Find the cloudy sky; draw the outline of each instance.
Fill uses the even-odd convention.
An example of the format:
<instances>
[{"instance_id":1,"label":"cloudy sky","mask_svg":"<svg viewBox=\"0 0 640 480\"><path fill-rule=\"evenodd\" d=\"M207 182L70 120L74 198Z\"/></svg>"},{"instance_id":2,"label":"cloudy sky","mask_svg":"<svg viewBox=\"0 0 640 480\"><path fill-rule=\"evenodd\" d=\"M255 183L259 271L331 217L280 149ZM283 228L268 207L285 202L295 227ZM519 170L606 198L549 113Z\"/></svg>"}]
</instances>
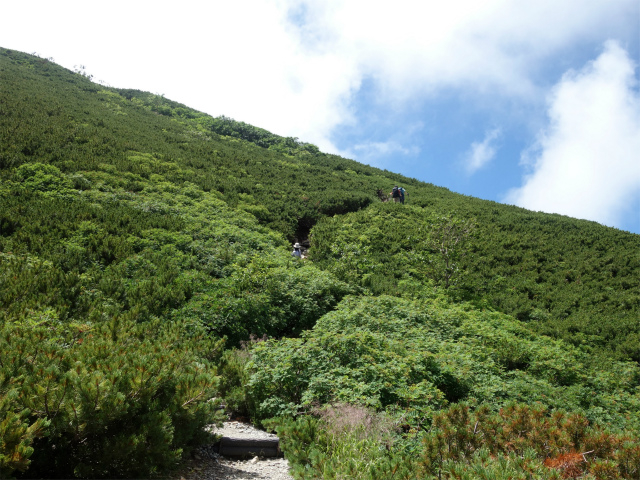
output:
<instances>
[{"instance_id":1,"label":"cloudy sky","mask_svg":"<svg viewBox=\"0 0 640 480\"><path fill-rule=\"evenodd\" d=\"M0 22L0 46L48 57L68 68L84 64L88 73L114 87L135 88L158 93L212 115L223 115L320 146L324 150L473 196L593 221L640 234L640 2L634 0L397 0L384 2L373 0L263 0L154 2L141 0L99 2L58 0L21 0L3 5Z\"/></svg>"}]
</instances>

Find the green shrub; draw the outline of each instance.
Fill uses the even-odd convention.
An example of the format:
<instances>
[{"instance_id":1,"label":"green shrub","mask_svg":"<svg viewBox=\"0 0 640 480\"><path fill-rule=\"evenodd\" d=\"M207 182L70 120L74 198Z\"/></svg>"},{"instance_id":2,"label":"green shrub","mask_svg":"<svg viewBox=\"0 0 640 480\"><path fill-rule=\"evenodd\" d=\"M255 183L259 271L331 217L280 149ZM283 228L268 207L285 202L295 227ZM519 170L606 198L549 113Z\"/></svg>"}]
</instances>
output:
<instances>
[{"instance_id":1,"label":"green shrub","mask_svg":"<svg viewBox=\"0 0 640 480\"><path fill-rule=\"evenodd\" d=\"M200 335L190 335L184 327L150 322L138 325L115 319L103 325L74 324L66 326L51 320L4 324L0 336L1 395L12 390L8 407L14 411L28 410L35 426L49 425L46 437L34 441L29 475L50 477L54 472L56 477L120 477L146 476L175 465L188 446L203 439L202 427L213 420L216 405L208 400L216 395L217 381L212 362L219 353L221 343L208 340Z\"/></svg>"},{"instance_id":2,"label":"green shrub","mask_svg":"<svg viewBox=\"0 0 640 480\"><path fill-rule=\"evenodd\" d=\"M29 410L13 411L16 405L17 390L10 390L4 394L0 393L0 478L10 478L15 470L22 472L26 471L30 463L30 458L33 453L32 442L43 435L50 422L45 419L38 419L29 425Z\"/></svg>"},{"instance_id":3,"label":"green shrub","mask_svg":"<svg viewBox=\"0 0 640 480\"><path fill-rule=\"evenodd\" d=\"M219 392L221 397L225 403L227 411L235 416L250 418L255 410L254 400L249 393L247 386L250 378L250 371L246 368L250 358L250 349L254 341L244 343L242 348L238 349L226 350L222 355L219 368L220 380Z\"/></svg>"},{"instance_id":4,"label":"green shrub","mask_svg":"<svg viewBox=\"0 0 640 480\"><path fill-rule=\"evenodd\" d=\"M356 479L360 480L397 479L477 479L512 480L580 478L636 479L640 469L640 450L632 435L614 434L600 426L592 424L582 415L550 411L540 406L512 404L493 414L486 405L473 410L465 405L455 405L434 415L430 426L414 438L398 429L398 425L385 416L360 407L342 404L315 410L309 415L272 419L264 422L268 427L276 430L295 478Z\"/></svg>"},{"instance_id":5,"label":"green shrub","mask_svg":"<svg viewBox=\"0 0 640 480\"><path fill-rule=\"evenodd\" d=\"M298 334L305 329L311 328L319 318L333 309L344 296L354 292L353 288L335 278L332 274L293 260L288 256L282 257L255 256L244 266L236 265L235 271L228 277L212 283L205 289L194 296L176 315L206 325L214 335L227 337L230 345L239 346L241 341L247 341L251 335L276 337Z\"/></svg>"},{"instance_id":6,"label":"green shrub","mask_svg":"<svg viewBox=\"0 0 640 480\"><path fill-rule=\"evenodd\" d=\"M280 439L281 446L292 469L291 473L296 479L313 478L367 480L407 480L415 478L416 471L414 462L393 448L395 440L395 426L386 416L377 414L365 408L344 404L322 408L316 411L314 416L307 415L299 417L294 420L285 418L272 419L264 423L276 431Z\"/></svg>"},{"instance_id":7,"label":"green shrub","mask_svg":"<svg viewBox=\"0 0 640 480\"><path fill-rule=\"evenodd\" d=\"M37 163L28 163L22 165L15 170L15 178L21 187L29 191L38 192L53 195L63 195L75 192L72 190L73 184L56 166L47 164Z\"/></svg>"},{"instance_id":8,"label":"green shrub","mask_svg":"<svg viewBox=\"0 0 640 480\"><path fill-rule=\"evenodd\" d=\"M261 418L300 413L317 404L343 402L383 410L404 418L409 427L420 428L427 424L434 411L462 400L492 403L496 409L510 401L537 402L548 407L584 412L590 420L604 422L619 428L638 428L637 420L629 412L640 407L640 398L637 391L638 366L631 363L621 363L602 368L595 378L584 371L585 353L559 341L536 335L511 317L492 311L478 311L467 305L452 305L438 301L409 300L395 297L350 297L345 297L335 310L324 315L311 330L304 332L300 338L263 341L252 350L252 375L249 385L257 407L256 417Z\"/></svg>"}]
</instances>

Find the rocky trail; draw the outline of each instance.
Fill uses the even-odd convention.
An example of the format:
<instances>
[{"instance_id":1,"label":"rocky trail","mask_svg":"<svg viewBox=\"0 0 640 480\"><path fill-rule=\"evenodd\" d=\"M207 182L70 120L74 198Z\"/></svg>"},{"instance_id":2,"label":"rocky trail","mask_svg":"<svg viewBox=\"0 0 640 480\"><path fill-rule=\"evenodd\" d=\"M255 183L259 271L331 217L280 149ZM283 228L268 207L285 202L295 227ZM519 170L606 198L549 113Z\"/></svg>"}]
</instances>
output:
<instances>
[{"instance_id":1,"label":"rocky trail","mask_svg":"<svg viewBox=\"0 0 640 480\"><path fill-rule=\"evenodd\" d=\"M186 464L176 480L294 480L288 473L289 468L287 460L279 456L267 456L253 455L247 459L225 456L225 451L232 452L230 445L245 445L252 442L258 445L276 445L277 439L275 435L259 430L250 425L239 422L225 422L222 428L210 427L213 432L223 437L220 447L221 454L216 452L213 445L202 447L196 452L193 459ZM267 448L266 455L275 453Z\"/></svg>"}]
</instances>

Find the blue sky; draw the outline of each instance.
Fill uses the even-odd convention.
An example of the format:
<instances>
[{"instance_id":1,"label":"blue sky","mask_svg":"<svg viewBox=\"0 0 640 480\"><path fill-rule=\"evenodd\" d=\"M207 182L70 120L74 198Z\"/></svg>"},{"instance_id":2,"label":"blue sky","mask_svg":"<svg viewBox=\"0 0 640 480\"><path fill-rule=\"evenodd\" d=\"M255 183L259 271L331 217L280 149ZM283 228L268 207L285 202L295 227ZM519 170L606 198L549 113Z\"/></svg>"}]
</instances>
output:
<instances>
[{"instance_id":1,"label":"blue sky","mask_svg":"<svg viewBox=\"0 0 640 480\"><path fill-rule=\"evenodd\" d=\"M448 188L459 193L538 210L591 220L640 234L640 3L636 0L450 0L446 2L397 0L392 2L352 0L246 0L235 2L185 0L173 3L113 0L107 3L61 0L55 2L23 0L4 6L0 46L49 57L69 68L83 64L89 74L111 86L149 90L213 115L225 115L277 133L317 144L321 149Z\"/></svg>"}]
</instances>

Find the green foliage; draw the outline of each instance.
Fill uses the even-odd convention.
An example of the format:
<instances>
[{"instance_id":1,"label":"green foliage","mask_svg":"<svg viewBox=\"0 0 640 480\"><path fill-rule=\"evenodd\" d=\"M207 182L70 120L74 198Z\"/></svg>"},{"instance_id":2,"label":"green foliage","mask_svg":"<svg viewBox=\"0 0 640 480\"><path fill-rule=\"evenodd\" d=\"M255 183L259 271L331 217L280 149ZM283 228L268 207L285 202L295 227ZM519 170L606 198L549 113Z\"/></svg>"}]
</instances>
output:
<instances>
[{"instance_id":1,"label":"green foliage","mask_svg":"<svg viewBox=\"0 0 640 480\"><path fill-rule=\"evenodd\" d=\"M414 249L419 256L424 251L434 251L439 254L429 261L430 275L438 285L448 288L456 281L460 268L459 264L467 251L464 247L475 227L471 221L458 219L450 215L427 219L426 239L418 243Z\"/></svg>"},{"instance_id":2,"label":"green foliage","mask_svg":"<svg viewBox=\"0 0 640 480\"><path fill-rule=\"evenodd\" d=\"M322 220L314 227L311 257L315 263L333 272L342 280L369 288L373 293L412 296L429 295L429 283L451 289L446 293L454 299L465 299L512 315L540 333L557 337L604 357L640 360L638 345L640 305L640 285L636 280L640 275L640 237L589 223L502 207L499 211L488 203L476 205L468 198L469 205L458 203L459 213L443 215L421 207L393 204L378 204L358 212ZM475 223L472 235L456 235L452 229L467 231ZM448 231L447 242L455 248L444 251ZM456 237L462 241L454 245Z\"/></svg>"},{"instance_id":3,"label":"green foliage","mask_svg":"<svg viewBox=\"0 0 640 480\"><path fill-rule=\"evenodd\" d=\"M397 438L393 424L385 417L374 413L366 409L345 405L329 406L317 412L317 416L302 416L294 420L283 418L268 420L266 424L277 431L285 455L290 464L294 478L325 478L329 479L348 478L356 480L373 479L407 479L415 478L414 462L391 449Z\"/></svg>"},{"instance_id":4,"label":"green foliage","mask_svg":"<svg viewBox=\"0 0 640 480\"><path fill-rule=\"evenodd\" d=\"M224 117L214 118L156 94L97 86L81 68L75 73L36 57L0 48L0 394L0 475L56 476L107 477L147 476L165 471L202 436L202 426L212 419L218 397L232 411L258 420L277 415L298 414L296 421L280 417L281 436L298 475L331 478L557 478L568 473L547 465L534 436L558 447L547 460L562 462L578 430L582 440L595 431L616 448L590 462L585 478L637 478L640 386L640 283L640 237L584 221L534 212L475 199L319 151L317 147ZM379 204L376 192L401 183L410 193L411 205ZM292 260L287 242L309 240L311 260ZM529 428L526 441L504 433L516 424ZM499 440L476 443L480 414L483 431ZM222 351L222 337L241 350ZM536 405L532 410L511 407L513 401ZM527 424L517 412L533 416Z\"/></svg>"},{"instance_id":5,"label":"green foliage","mask_svg":"<svg viewBox=\"0 0 640 480\"><path fill-rule=\"evenodd\" d=\"M219 369L220 379L220 386L219 391L226 404L226 410L235 416L239 417L250 418L256 407L254 401L247 388L250 378L250 373L246 366L250 360L250 351L255 344L265 340L253 336L248 342L243 342L240 349L226 350L223 354L221 359Z\"/></svg>"},{"instance_id":6,"label":"green foliage","mask_svg":"<svg viewBox=\"0 0 640 480\"><path fill-rule=\"evenodd\" d=\"M249 385L257 406L256 417L261 418L294 414L306 411L314 404L342 402L385 410L416 430L428 424L433 413L452 402L466 401L490 403L496 408L511 401L538 402L549 407L584 412L589 419L620 427L640 425L627 414L640 406L640 398L637 388L640 371L633 363L611 365L594 378L584 372L585 355L571 346L536 335L509 317L495 312L471 310L467 307L383 297L349 297L341 302L336 310L327 314L299 338L276 340L259 343L252 352L252 376ZM608 384L602 379L623 369L627 369L619 384Z\"/></svg>"},{"instance_id":7,"label":"green foliage","mask_svg":"<svg viewBox=\"0 0 640 480\"><path fill-rule=\"evenodd\" d=\"M58 168L52 165L37 163L32 164L24 164L17 168L15 172L15 177L18 183L25 189L29 191L41 192L45 194L62 195L75 193L72 189L72 182L62 174Z\"/></svg>"},{"instance_id":8,"label":"green foliage","mask_svg":"<svg viewBox=\"0 0 640 480\"><path fill-rule=\"evenodd\" d=\"M33 453L32 443L37 438L41 437L49 424L49 420L39 419L29 425L29 410L13 411L18 394L18 390L10 390L0 394L0 477L9 478L13 472L17 470L22 472L26 471L30 463L29 459Z\"/></svg>"},{"instance_id":9,"label":"green foliage","mask_svg":"<svg viewBox=\"0 0 640 480\"><path fill-rule=\"evenodd\" d=\"M264 335L279 337L284 335L299 334L302 330L312 327L320 317L331 310L344 296L353 292L352 288L331 275L303 262L297 262L288 255L283 258L255 257L243 267L238 266L230 276L210 284L206 290L197 293L176 315L206 325L211 332L228 338L231 345L237 345L252 335L260 337Z\"/></svg>"},{"instance_id":10,"label":"green foliage","mask_svg":"<svg viewBox=\"0 0 640 480\"><path fill-rule=\"evenodd\" d=\"M551 413L542 407L512 404L494 414L485 405L471 412L468 406L456 405L435 415L431 426L413 439L409 439L382 416L360 408L342 405L321 410L314 416L302 416L294 420L283 418L270 420L267 424L278 432L286 457L292 465L294 478L349 478L366 480L387 479L523 479L597 478L634 479L640 471L640 448L630 435L612 433L595 425L579 414Z\"/></svg>"},{"instance_id":11,"label":"green foliage","mask_svg":"<svg viewBox=\"0 0 640 480\"><path fill-rule=\"evenodd\" d=\"M155 321L137 325L117 318L103 325L61 324L48 312L33 313L21 324L5 324L0 337L3 347L0 353L0 394L7 395L10 411L28 411L35 422L26 433L32 436L44 425L49 425L46 436L34 443L35 451L30 475L98 477L122 477L145 476L174 465L185 448L202 438L201 425L213 420L215 405L205 401L214 396L218 382L210 363L220 353L221 343L208 340L200 334L188 335L180 325L161 325Z\"/></svg>"},{"instance_id":12,"label":"green foliage","mask_svg":"<svg viewBox=\"0 0 640 480\"><path fill-rule=\"evenodd\" d=\"M469 249L470 236L474 228L473 222L459 218L451 214L443 215L428 212L418 207L393 204L380 204L350 215L323 220L313 228L314 241L311 255L314 260L335 273L342 279L371 289L373 293L423 295L426 291L418 286L439 286L446 289L457 284L465 273L461 264Z\"/></svg>"},{"instance_id":13,"label":"green foliage","mask_svg":"<svg viewBox=\"0 0 640 480\"><path fill-rule=\"evenodd\" d=\"M433 428L423 438L421 463L421 469L428 474L456 478L456 471L472 470L482 478L487 470L504 470L502 478L526 478L533 473L543 474L543 478L576 477L583 474L596 473L597 479L598 462L609 461L615 470L614 478L632 478L640 472L638 464L629 471L627 458L634 457L633 463L640 460L638 449L630 444L631 437L624 435L615 435L596 425L592 425L585 417L579 414L568 414L558 411L551 414L544 407L512 404L492 415L486 406L470 412L467 406L458 405L433 417ZM551 471L546 473L540 467L542 462ZM508 470L514 470L515 477L508 477Z\"/></svg>"}]
</instances>

